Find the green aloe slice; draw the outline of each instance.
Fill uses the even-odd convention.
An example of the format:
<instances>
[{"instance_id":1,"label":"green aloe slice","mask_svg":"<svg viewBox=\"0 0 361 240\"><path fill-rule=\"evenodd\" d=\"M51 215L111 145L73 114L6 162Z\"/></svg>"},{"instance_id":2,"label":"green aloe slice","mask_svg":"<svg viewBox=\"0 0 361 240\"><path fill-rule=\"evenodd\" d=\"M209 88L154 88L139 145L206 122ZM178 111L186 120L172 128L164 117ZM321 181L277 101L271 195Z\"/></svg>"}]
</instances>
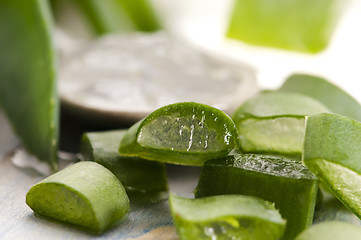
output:
<instances>
[{"instance_id":1,"label":"green aloe slice","mask_svg":"<svg viewBox=\"0 0 361 240\"><path fill-rule=\"evenodd\" d=\"M327 46L339 14L341 0L279 0L275 1L263 0L235 0L232 13L227 33L227 37L240 40L250 44L273 47L310 53L316 53L322 51Z\"/></svg>"},{"instance_id":2,"label":"green aloe slice","mask_svg":"<svg viewBox=\"0 0 361 240\"><path fill-rule=\"evenodd\" d=\"M287 221L287 227L283 239L292 239L312 223L318 189L318 184L317 179L303 164L285 159L265 155L255 154L246 154L242 155L235 155L217 159L206 161L203 167L195 194L196 198L214 195L233 194L238 194L256 196L271 202L274 202L276 207Z\"/></svg>"},{"instance_id":3,"label":"green aloe slice","mask_svg":"<svg viewBox=\"0 0 361 240\"><path fill-rule=\"evenodd\" d=\"M317 224L309 228L294 239L297 240L339 240L343 239L352 240L357 240L361 239L361 227L353 225L349 223L338 221L328 221L330 222L325 222Z\"/></svg>"},{"instance_id":4,"label":"green aloe slice","mask_svg":"<svg viewBox=\"0 0 361 240\"><path fill-rule=\"evenodd\" d=\"M168 187L167 182L165 164L158 162L146 160L136 157L120 156L118 152L118 147L121 139L127 130L111 130L113 131L99 132L95 132L85 133L82 138L80 154L81 153L86 161L94 161L102 165L111 171L122 183L130 196L138 195L149 198L153 200L161 199L167 196Z\"/></svg>"},{"instance_id":5,"label":"green aloe slice","mask_svg":"<svg viewBox=\"0 0 361 240\"><path fill-rule=\"evenodd\" d=\"M333 114L328 114L324 113L311 116L307 118L303 157L303 160L306 165L331 191L340 201L361 219L361 195L359 188L361 181L361 151L360 147L361 137L361 123L346 117Z\"/></svg>"},{"instance_id":6,"label":"green aloe slice","mask_svg":"<svg viewBox=\"0 0 361 240\"><path fill-rule=\"evenodd\" d=\"M188 199L170 195L170 206L175 226L179 235L181 240L216 239L225 239L260 240L269 239L267 240L279 239L283 234L286 222L275 208L273 204L256 197L237 195L228 195L207 197L198 199Z\"/></svg>"},{"instance_id":7,"label":"green aloe slice","mask_svg":"<svg viewBox=\"0 0 361 240\"><path fill-rule=\"evenodd\" d=\"M265 92L247 101L238 108L236 110L233 115L233 119L238 129L239 137L239 147L243 152L281 154L281 155L300 156L302 151L304 134L305 116L317 113L328 112L327 108L317 101L307 96L295 93L277 92Z\"/></svg>"},{"instance_id":8,"label":"green aloe slice","mask_svg":"<svg viewBox=\"0 0 361 240\"><path fill-rule=\"evenodd\" d=\"M183 165L201 165L208 159L226 156L236 146L237 130L231 118L220 110L206 105L192 102L184 102L168 105L160 108L153 112L144 119L131 127L124 136L120 144L119 151L121 155L132 156L136 156L147 159Z\"/></svg>"},{"instance_id":9,"label":"green aloe slice","mask_svg":"<svg viewBox=\"0 0 361 240\"><path fill-rule=\"evenodd\" d=\"M16 133L21 139L26 149L37 157L42 161L47 161L54 170L57 165L57 160L56 155L58 142L58 97L56 91L54 53L51 36L51 20L49 16L49 10L46 0L30 0L26 1L18 0L1 0L0 3L0 78L0 105L8 117Z\"/></svg>"},{"instance_id":10,"label":"green aloe slice","mask_svg":"<svg viewBox=\"0 0 361 240\"><path fill-rule=\"evenodd\" d=\"M33 186L26 195L26 202L36 213L81 226L86 228L96 233L101 233L117 221L126 215L129 210L129 200L124 188L120 182L110 171L99 164L92 162L80 162L62 170L52 175Z\"/></svg>"},{"instance_id":11,"label":"green aloe slice","mask_svg":"<svg viewBox=\"0 0 361 240\"><path fill-rule=\"evenodd\" d=\"M337 114L343 115L352 118L356 120L361 121L361 105L352 97L347 93L335 85L323 78L315 76L304 74L294 74L289 76L279 90L282 91L296 92L302 94L307 95L317 100L325 105L331 111Z\"/></svg>"}]
</instances>

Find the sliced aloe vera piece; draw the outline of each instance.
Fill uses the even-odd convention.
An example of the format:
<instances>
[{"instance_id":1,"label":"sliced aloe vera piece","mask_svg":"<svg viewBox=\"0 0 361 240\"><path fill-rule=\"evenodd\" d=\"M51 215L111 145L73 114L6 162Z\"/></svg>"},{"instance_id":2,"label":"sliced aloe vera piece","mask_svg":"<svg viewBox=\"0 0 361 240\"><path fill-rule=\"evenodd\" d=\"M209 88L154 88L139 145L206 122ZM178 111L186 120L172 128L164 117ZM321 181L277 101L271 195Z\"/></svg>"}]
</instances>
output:
<instances>
[{"instance_id":1,"label":"sliced aloe vera piece","mask_svg":"<svg viewBox=\"0 0 361 240\"><path fill-rule=\"evenodd\" d=\"M286 222L275 208L273 204L256 197L237 195L228 195L207 197L199 199L188 199L170 195L170 206L175 226L181 239L187 240L196 239L235 239L250 240L279 239L283 234Z\"/></svg>"},{"instance_id":2,"label":"sliced aloe vera piece","mask_svg":"<svg viewBox=\"0 0 361 240\"><path fill-rule=\"evenodd\" d=\"M239 137L239 148L244 152L281 154L286 155L294 155L301 156L304 134L305 116L317 113L328 112L328 109L323 105L310 97L295 93L277 92L265 92L247 101L238 108L233 115L233 119L238 129Z\"/></svg>"},{"instance_id":3,"label":"sliced aloe vera piece","mask_svg":"<svg viewBox=\"0 0 361 240\"><path fill-rule=\"evenodd\" d=\"M120 156L118 150L119 142L127 130L112 130L114 131L99 132L85 133L82 138L80 154L81 152L85 161L94 161L102 165L111 171L122 183L130 196L139 195L145 198L149 198L153 200L161 199L167 196L168 187L167 182L165 164L158 162L146 160L136 157Z\"/></svg>"},{"instance_id":4,"label":"sliced aloe vera piece","mask_svg":"<svg viewBox=\"0 0 361 240\"><path fill-rule=\"evenodd\" d=\"M304 74L294 74L289 77L286 80L279 90L282 91L296 92L302 94L307 95L317 100L325 105L331 111L337 114L343 115L352 118L356 120L361 121L361 107L357 100L356 100L347 93L335 85L323 78L315 76Z\"/></svg>"},{"instance_id":5,"label":"sliced aloe vera piece","mask_svg":"<svg viewBox=\"0 0 361 240\"><path fill-rule=\"evenodd\" d=\"M49 16L49 10L46 0L31 0L27 1L15 0L2 0L0 3L0 78L0 105L8 117L16 133L21 139L26 149L37 157L42 161L47 161L54 170L57 165L57 160L56 155L58 142L58 100L56 89L54 53L51 36L51 20Z\"/></svg>"},{"instance_id":6,"label":"sliced aloe vera piece","mask_svg":"<svg viewBox=\"0 0 361 240\"><path fill-rule=\"evenodd\" d=\"M335 0L279 0L275 1L263 0L235 0L232 13L227 33L228 37L240 40L250 44L280 48L311 53L316 53L323 50L327 46L340 11L340 3L343 1Z\"/></svg>"},{"instance_id":7,"label":"sliced aloe vera piece","mask_svg":"<svg viewBox=\"0 0 361 240\"><path fill-rule=\"evenodd\" d=\"M92 162L80 162L62 170L52 175L33 186L26 195L26 203L37 213L63 221L75 224L86 228L96 233L101 233L117 221L126 215L129 210L129 200L124 188L120 182L110 171L99 164Z\"/></svg>"},{"instance_id":8,"label":"sliced aloe vera piece","mask_svg":"<svg viewBox=\"0 0 361 240\"><path fill-rule=\"evenodd\" d=\"M318 185L316 177L302 164L297 162L271 156L256 154L246 154L242 155L234 155L223 158L206 161L203 167L195 194L196 198L206 196L228 194L238 194L256 196L271 202L274 202L276 207L287 221L287 227L283 239L292 239L312 223L318 189Z\"/></svg>"},{"instance_id":9,"label":"sliced aloe vera piece","mask_svg":"<svg viewBox=\"0 0 361 240\"><path fill-rule=\"evenodd\" d=\"M123 137L120 144L119 151L121 155L136 156L147 159L183 165L201 165L208 159L226 156L236 146L237 130L231 118L220 110L206 105L192 102L184 102L168 105L160 108L153 112L144 119L131 127Z\"/></svg>"},{"instance_id":10,"label":"sliced aloe vera piece","mask_svg":"<svg viewBox=\"0 0 361 240\"><path fill-rule=\"evenodd\" d=\"M305 231L295 238L295 240L338 240L342 239L353 240L357 240L361 239L361 227L353 225L349 223L338 221L328 221L330 222L325 222L317 224L311 227Z\"/></svg>"},{"instance_id":11,"label":"sliced aloe vera piece","mask_svg":"<svg viewBox=\"0 0 361 240\"><path fill-rule=\"evenodd\" d=\"M333 114L328 114L319 114L308 117L306 123L306 128L303 157L304 162L310 170L324 182L331 191L340 201L361 219L361 195L359 188L361 181L361 151L360 147L361 137L361 123L346 117Z\"/></svg>"}]
</instances>

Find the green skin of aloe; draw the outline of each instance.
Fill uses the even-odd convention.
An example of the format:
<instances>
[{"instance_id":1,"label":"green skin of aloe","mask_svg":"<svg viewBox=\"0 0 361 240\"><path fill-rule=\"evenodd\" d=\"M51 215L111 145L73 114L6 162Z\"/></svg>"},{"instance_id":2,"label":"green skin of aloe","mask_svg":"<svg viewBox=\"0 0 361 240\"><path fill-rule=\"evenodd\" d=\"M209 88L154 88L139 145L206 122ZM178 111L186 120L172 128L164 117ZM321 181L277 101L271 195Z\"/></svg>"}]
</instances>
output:
<instances>
[{"instance_id":1,"label":"green skin of aloe","mask_svg":"<svg viewBox=\"0 0 361 240\"><path fill-rule=\"evenodd\" d=\"M168 187L167 182L165 164L159 162L146 160L136 157L120 156L118 150L119 142L127 130L113 130L111 131L85 133L82 138L80 152L82 154L85 161L94 161L102 165L108 169L121 181L130 197L139 197L144 199L146 198L152 201L160 200L167 196Z\"/></svg>"},{"instance_id":2,"label":"green skin of aloe","mask_svg":"<svg viewBox=\"0 0 361 240\"><path fill-rule=\"evenodd\" d=\"M243 155L235 155L217 159L210 160L205 162L195 193L196 198L208 196L228 194L238 194L256 196L271 202L274 202L276 207L287 221L287 225L285 233L282 239L292 239L306 228L312 224L313 217L318 189L318 182L315 176L302 164L285 159L265 155L255 154L245 154Z\"/></svg>"},{"instance_id":3,"label":"green skin of aloe","mask_svg":"<svg viewBox=\"0 0 361 240\"><path fill-rule=\"evenodd\" d=\"M33 186L28 192L26 196L26 203L36 213L62 221L74 224L82 227L93 233L99 234L102 233L127 214L129 210L129 200L124 188L120 182L110 171L99 164L92 162L79 162L52 175Z\"/></svg>"},{"instance_id":4,"label":"green skin of aloe","mask_svg":"<svg viewBox=\"0 0 361 240\"><path fill-rule=\"evenodd\" d=\"M307 118L306 125L306 129L303 156L303 160L306 165L328 188L344 205L361 218L361 195L359 189L361 182L361 169L360 160L361 152L359 144L361 141L361 123L346 117L334 114L329 114L325 113L311 116Z\"/></svg>"},{"instance_id":5,"label":"green skin of aloe","mask_svg":"<svg viewBox=\"0 0 361 240\"><path fill-rule=\"evenodd\" d=\"M282 235L284 231L286 222L271 203L255 197L238 195L228 195L207 197L198 199L188 199L171 195L170 198L170 206L175 226L179 235L180 239L184 240L213 239L221 239L264 240L264 239L273 240L279 239Z\"/></svg>"},{"instance_id":6,"label":"green skin of aloe","mask_svg":"<svg viewBox=\"0 0 361 240\"><path fill-rule=\"evenodd\" d=\"M206 105L192 102L184 102L165 106L156 110L141 121L133 125L125 134L120 143L119 150L120 154L126 156L137 156L146 159L175 164L201 166L206 160L218 157L227 156L236 146L237 136L237 130L231 118L220 110Z\"/></svg>"},{"instance_id":7,"label":"green skin of aloe","mask_svg":"<svg viewBox=\"0 0 361 240\"><path fill-rule=\"evenodd\" d=\"M361 107L357 100L352 97L347 93L335 85L323 78L316 76L309 75L305 74L294 74L289 76L280 88L279 91L294 92L306 95L311 97L317 100L323 104L334 113L346 116L354 119L360 121L361 119Z\"/></svg>"},{"instance_id":8,"label":"green skin of aloe","mask_svg":"<svg viewBox=\"0 0 361 240\"><path fill-rule=\"evenodd\" d=\"M25 148L40 160L48 163L53 169L57 169L58 123L58 98L56 90L55 63L55 58L51 35L51 19L48 6L48 1L44 0L0 0L0 72L0 107L3 109L11 123L15 132L20 138Z\"/></svg>"}]
</instances>

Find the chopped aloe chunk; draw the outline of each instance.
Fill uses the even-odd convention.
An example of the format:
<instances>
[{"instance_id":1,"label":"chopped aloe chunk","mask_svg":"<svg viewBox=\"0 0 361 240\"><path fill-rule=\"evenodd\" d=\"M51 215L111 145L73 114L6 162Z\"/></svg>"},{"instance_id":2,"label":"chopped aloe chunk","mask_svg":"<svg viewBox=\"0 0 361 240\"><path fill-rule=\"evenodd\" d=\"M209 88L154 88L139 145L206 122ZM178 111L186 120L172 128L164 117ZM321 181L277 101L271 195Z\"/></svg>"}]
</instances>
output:
<instances>
[{"instance_id":1,"label":"chopped aloe chunk","mask_svg":"<svg viewBox=\"0 0 361 240\"><path fill-rule=\"evenodd\" d=\"M361 239L361 227L353 225L349 223L338 221L328 221L330 222L325 222L317 224L305 230L305 231L295 238L295 240L338 240L342 239L353 240L357 240Z\"/></svg>"},{"instance_id":2,"label":"chopped aloe chunk","mask_svg":"<svg viewBox=\"0 0 361 240\"><path fill-rule=\"evenodd\" d=\"M311 116L307 118L303 157L303 161L307 166L331 191L340 201L361 219L361 194L359 190L361 183L361 166L360 161L361 151L360 147L361 137L361 123L346 117L333 114L324 113Z\"/></svg>"},{"instance_id":3,"label":"chopped aloe chunk","mask_svg":"<svg viewBox=\"0 0 361 240\"><path fill-rule=\"evenodd\" d=\"M192 102L184 102L168 105L160 108L153 112L144 119L131 127L121 140L119 151L121 155L132 156L136 156L147 159L183 165L201 165L208 159L226 156L229 152L235 148L237 136L237 130L231 118L220 110L206 105Z\"/></svg>"},{"instance_id":4,"label":"chopped aloe chunk","mask_svg":"<svg viewBox=\"0 0 361 240\"><path fill-rule=\"evenodd\" d=\"M315 76L304 74L293 74L286 80L279 90L284 91L294 92L302 94L307 95L317 100L323 104L334 113L350 117L356 120L361 121L361 105L352 97L347 93L335 85L323 78Z\"/></svg>"},{"instance_id":5,"label":"chopped aloe chunk","mask_svg":"<svg viewBox=\"0 0 361 240\"><path fill-rule=\"evenodd\" d=\"M58 142L58 97L56 91L56 86L54 56L54 51L51 36L51 20L49 14L48 1L44 0L30 0L26 1L18 0L0 0L0 72L0 106L7 115L16 133L20 138L28 151L36 156L39 160L47 162L55 170L57 166L57 159L56 155Z\"/></svg>"},{"instance_id":6,"label":"chopped aloe chunk","mask_svg":"<svg viewBox=\"0 0 361 240\"><path fill-rule=\"evenodd\" d=\"M310 53L316 53L321 51L327 47L330 38L340 11L340 0L279 0L275 1L263 0L235 0L231 17L227 33L227 37L240 40L250 44L279 48Z\"/></svg>"},{"instance_id":7,"label":"chopped aloe chunk","mask_svg":"<svg viewBox=\"0 0 361 240\"><path fill-rule=\"evenodd\" d=\"M327 108L317 101L309 97L295 93L273 92L265 92L247 101L238 108L233 115L233 119L238 129L239 137L239 147L243 152L258 153L265 153L286 155L295 156L300 156L302 151L304 132L305 116L312 114L323 112L328 112Z\"/></svg>"},{"instance_id":8,"label":"chopped aloe chunk","mask_svg":"<svg viewBox=\"0 0 361 240\"><path fill-rule=\"evenodd\" d=\"M75 224L86 228L95 233L101 233L127 214L129 210L129 200L124 188L120 182L110 171L99 164L92 162L80 162L62 170L52 175L33 186L28 192L26 196L26 204L38 214L50 217L58 220Z\"/></svg>"},{"instance_id":9,"label":"chopped aloe chunk","mask_svg":"<svg viewBox=\"0 0 361 240\"><path fill-rule=\"evenodd\" d=\"M275 208L273 204L256 197L237 195L228 195L207 197L198 199L188 199L170 195L170 206L175 226L181 239L186 240L197 239L231 239L254 240L260 240L269 239L267 240L279 239L283 234L286 222Z\"/></svg>"},{"instance_id":10,"label":"chopped aloe chunk","mask_svg":"<svg viewBox=\"0 0 361 240\"><path fill-rule=\"evenodd\" d=\"M234 155L223 158L206 161L203 167L197 188L195 194L196 198L206 196L228 194L238 194L256 196L275 203L276 207L287 221L286 231L283 239L292 239L312 223L318 189L317 179L303 164L285 159L271 156L256 154L245 154L243 155Z\"/></svg>"},{"instance_id":11,"label":"chopped aloe chunk","mask_svg":"<svg viewBox=\"0 0 361 240\"><path fill-rule=\"evenodd\" d=\"M113 131L85 133L82 138L80 154L81 153L86 161L94 161L102 165L111 171L122 183L130 196L136 195L140 195L144 198L147 197L153 200L161 199L167 196L168 187L167 182L165 164L153 161L146 160L136 157L120 156L118 152L118 147L121 139L127 130L113 130Z\"/></svg>"}]
</instances>

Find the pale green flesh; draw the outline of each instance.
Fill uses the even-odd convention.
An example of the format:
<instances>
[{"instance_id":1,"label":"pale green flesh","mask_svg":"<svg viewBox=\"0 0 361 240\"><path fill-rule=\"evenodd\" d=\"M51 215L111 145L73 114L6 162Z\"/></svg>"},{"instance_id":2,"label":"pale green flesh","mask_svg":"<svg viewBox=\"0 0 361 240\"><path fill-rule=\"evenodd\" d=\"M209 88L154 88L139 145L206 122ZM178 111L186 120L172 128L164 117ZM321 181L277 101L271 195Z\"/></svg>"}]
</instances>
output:
<instances>
[{"instance_id":1,"label":"pale green flesh","mask_svg":"<svg viewBox=\"0 0 361 240\"><path fill-rule=\"evenodd\" d=\"M299 235L295 240L340 240L344 239L351 240L357 240L361 239L361 227L353 225L349 223L337 221L329 221L331 222L326 222L315 225L309 228Z\"/></svg>"},{"instance_id":2,"label":"pale green flesh","mask_svg":"<svg viewBox=\"0 0 361 240\"><path fill-rule=\"evenodd\" d=\"M244 152L255 153L263 153L279 155L290 156L295 159L300 158L303 146L305 122L305 116L329 111L326 107L319 102L307 96L296 93L282 92L264 92L245 102L237 109L233 115L233 119L238 129L239 139L239 149Z\"/></svg>"},{"instance_id":3,"label":"pale green flesh","mask_svg":"<svg viewBox=\"0 0 361 240\"><path fill-rule=\"evenodd\" d=\"M360 189L361 183L361 175L351 170L336 163L331 162L323 159L315 159L311 160L308 159L306 163L310 170L314 172L329 188L337 197L343 203L360 218L361 216L361 193Z\"/></svg>"},{"instance_id":4,"label":"pale green flesh","mask_svg":"<svg viewBox=\"0 0 361 240\"><path fill-rule=\"evenodd\" d=\"M42 215L50 216L58 220L73 223L87 228L94 229L100 229L99 223L98 223L94 212L89 204L84 197L79 193L67 187L67 186L55 183L43 183L36 186L28 196L27 199L28 199L27 204L31 206L33 210Z\"/></svg>"},{"instance_id":5,"label":"pale green flesh","mask_svg":"<svg viewBox=\"0 0 361 240\"><path fill-rule=\"evenodd\" d=\"M246 119L237 125L239 131L241 148L245 152L264 152L275 153L280 152L286 154L301 154L303 142L305 119L303 118L281 117L276 118L264 119L250 118Z\"/></svg>"},{"instance_id":6,"label":"pale green flesh","mask_svg":"<svg viewBox=\"0 0 361 240\"><path fill-rule=\"evenodd\" d=\"M129 210L129 201L124 188L117 178L107 169L99 164L92 162L80 162L62 170L48 177L32 187L27 194L26 199L26 203L37 213L60 220L83 226L96 233L101 233L125 215Z\"/></svg>"},{"instance_id":7,"label":"pale green flesh","mask_svg":"<svg viewBox=\"0 0 361 240\"><path fill-rule=\"evenodd\" d=\"M274 205L259 198L239 195L216 196L197 199L188 199L177 197L173 195L170 198L170 204L175 224L181 239L251 239L278 239L283 233L285 226L285 222L279 213L274 207Z\"/></svg>"}]
</instances>

